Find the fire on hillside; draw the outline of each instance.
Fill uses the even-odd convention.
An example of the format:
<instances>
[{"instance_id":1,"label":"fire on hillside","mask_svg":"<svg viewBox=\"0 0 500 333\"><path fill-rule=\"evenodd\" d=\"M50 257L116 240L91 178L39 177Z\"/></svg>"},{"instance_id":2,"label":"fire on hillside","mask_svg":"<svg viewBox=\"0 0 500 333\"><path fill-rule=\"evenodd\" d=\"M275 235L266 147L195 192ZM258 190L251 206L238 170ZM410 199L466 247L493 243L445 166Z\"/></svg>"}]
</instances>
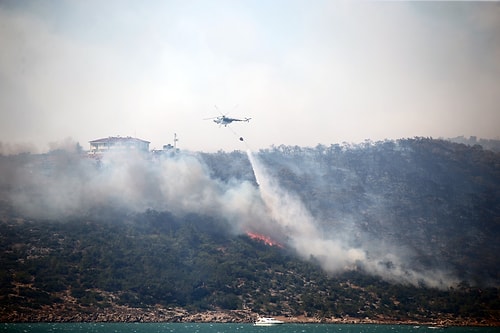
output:
<instances>
[{"instance_id":1,"label":"fire on hillside","mask_svg":"<svg viewBox=\"0 0 500 333\"><path fill-rule=\"evenodd\" d=\"M269 237L264 235L253 232L246 232L247 236L254 240L260 241L269 246L276 246L280 248L284 248L284 246L280 243L273 240Z\"/></svg>"}]
</instances>

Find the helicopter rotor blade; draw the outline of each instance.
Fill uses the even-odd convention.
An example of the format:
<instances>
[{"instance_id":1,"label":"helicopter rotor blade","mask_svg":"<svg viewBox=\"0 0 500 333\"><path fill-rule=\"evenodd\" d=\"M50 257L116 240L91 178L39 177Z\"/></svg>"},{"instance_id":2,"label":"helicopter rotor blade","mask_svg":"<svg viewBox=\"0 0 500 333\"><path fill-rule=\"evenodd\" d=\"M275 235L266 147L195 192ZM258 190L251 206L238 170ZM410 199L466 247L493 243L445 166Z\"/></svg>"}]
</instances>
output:
<instances>
[{"instance_id":1,"label":"helicopter rotor blade","mask_svg":"<svg viewBox=\"0 0 500 333\"><path fill-rule=\"evenodd\" d=\"M214 105L215 109L222 115L220 116L225 116L225 114L221 112L219 108L218 109L217 105Z\"/></svg>"}]
</instances>

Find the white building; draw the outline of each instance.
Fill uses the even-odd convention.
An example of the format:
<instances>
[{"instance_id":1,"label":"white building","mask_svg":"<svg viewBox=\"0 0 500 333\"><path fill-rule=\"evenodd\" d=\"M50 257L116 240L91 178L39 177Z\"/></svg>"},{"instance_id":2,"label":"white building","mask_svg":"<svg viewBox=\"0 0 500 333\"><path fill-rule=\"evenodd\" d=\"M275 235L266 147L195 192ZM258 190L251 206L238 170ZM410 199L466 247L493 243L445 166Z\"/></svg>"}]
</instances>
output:
<instances>
[{"instance_id":1,"label":"white building","mask_svg":"<svg viewBox=\"0 0 500 333\"><path fill-rule=\"evenodd\" d=\"M106 152L148 152L150 142L136 138L130 137L111 137L90 141L90 149L89 154L100 154Z\"/></svg>"}]
</instances>

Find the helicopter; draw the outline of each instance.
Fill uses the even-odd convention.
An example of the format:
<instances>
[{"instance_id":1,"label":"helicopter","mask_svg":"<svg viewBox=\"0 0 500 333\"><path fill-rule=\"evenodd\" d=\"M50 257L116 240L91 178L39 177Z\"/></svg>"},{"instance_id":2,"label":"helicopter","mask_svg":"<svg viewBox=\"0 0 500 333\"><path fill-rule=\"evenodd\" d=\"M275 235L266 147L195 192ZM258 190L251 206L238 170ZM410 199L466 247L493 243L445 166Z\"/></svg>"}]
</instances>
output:
<instances>
[{"instance_id":1,"label":"helicopter","mask_svg":"<svg viewBox=\"0 0 500 333\"><path fill-rule=\"evenodd\" d=\"M244 119L232 118L228 117L225 115L221 113L221 116L218 116L209 118L205 118L205 120L209 120L211 119L217 124L219 124L219 126L223 125L226 127L233 122L248 122L252 119L250 118L242 118ZM215 106L217 110L218 110L217 106Z\"/></svg>"},{"instance_id":2,"label":"helicopter","mask_svg":"<svg viewBox=\"0 0 500 333\"><path fill-rule=\"evenodd\" d=\"M251 118L247 118L241 119L227 117L224 115L220 116L206 119L213 119L214 122L220 125L224 125L225 127L233 122L250 122L248 121L252 119Z\"/></svg>"}]
</instances>

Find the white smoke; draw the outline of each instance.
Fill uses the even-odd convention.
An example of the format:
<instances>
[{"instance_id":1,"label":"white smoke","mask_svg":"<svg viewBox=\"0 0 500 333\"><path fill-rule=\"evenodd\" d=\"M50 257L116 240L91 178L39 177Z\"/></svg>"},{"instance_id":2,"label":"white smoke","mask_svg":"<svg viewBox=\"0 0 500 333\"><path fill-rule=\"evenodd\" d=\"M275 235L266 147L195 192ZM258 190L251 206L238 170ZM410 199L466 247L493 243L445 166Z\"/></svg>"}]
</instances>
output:
<instances>
[{"instance_id":1,"label":"white smoke","mask_svg":"<svg viewBox=\"0 0 500 333\"><path fill-rule=\"evenodd\" d=\"M156 157L128 154L107 154L99 161L83 156L77 152L60 150L46 155L0 157L0 199L10 201L14 208L26 215L36 218L64 219L74 216L84 216L101 207L111 207L125 211L143 211L149 209L171 212L178 215L194 213L219 217L227 222L230 230L237 233L252 231L270 235L294 250L306 260L312 257L327 271L337 273L358 268L392 281L441 287L449 286L455 282L445 271L438 270L421 272L409 268L411 250L390 245L362 234L355 226L326 232L319 226L324 225L315 219L297 196L284 190L267 171L254 154L247 152L259 187L249 181L235 180L224 181L210 177L210 171L197 154L181 153L166 157Z\"/></svg>"},{"instance_id":2,"label":"white smoke","mask_svg":"<svg viewBox=\"0 0 500 333\"><path fill-rule=\"evenodd\" d=\"M422 272L415 271L405 264L407 249L394 248L381 242L374 246L371 241L366 241L361 247L353 245L355 243L352 237L343 231L331 234L323 232L318 226L319 224L305 207L297 196L287 192L273 179L255 156L248 149L247 154L253 167L256 179L259 185L261 196L267 207L272 221L280 225L285 230L289 245L293 247L302 257L306 259L313 257L320 263L325 270L334 273L360 268L371 274L377 275L391 281L416 285L424 284L428 286L444 288L459 282L445 271L437 270ZM371 250L378 247L377 251Z\"/></svg>"},{"instance_id":3,"label":"white smoke","mask_svg":"<svg viewBox=\"0 0 500 333\"><path fill-rule=\"evenodd\" d=\"M152 159L148 156L129 154L105 154L100 160L84 157L74 152L60 151L55 153L33 156L4 158L0 166L2 173L0 180L1 195L12 203L16 209L29 216L45 218L62 218L84 214L98 207L111 206L128 211L143 211L147 209L167 210L179 215L188 212L236 216L247 216L249 211L259 203L254 200L258 196L255 188L248 181L228 184L211 178L206 167L195 154L182 153L166 158L161 157Z\"/></svg>"}]
</instances>

